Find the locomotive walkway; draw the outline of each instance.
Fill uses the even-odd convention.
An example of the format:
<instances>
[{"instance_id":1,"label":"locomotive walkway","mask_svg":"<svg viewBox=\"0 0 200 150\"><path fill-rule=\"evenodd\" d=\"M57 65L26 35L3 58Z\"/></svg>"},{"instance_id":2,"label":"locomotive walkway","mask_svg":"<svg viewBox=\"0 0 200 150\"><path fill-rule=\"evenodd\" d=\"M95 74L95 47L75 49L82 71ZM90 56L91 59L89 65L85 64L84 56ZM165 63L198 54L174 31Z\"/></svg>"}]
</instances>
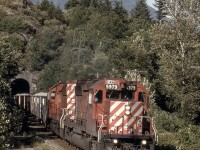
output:
<instances>
[{"instance_id":1,"label":"locomotive walkway","mask_svg":"<svg viewBox=\"0 0 200 150\"><path fill-rule=\"evenodd\" d=\"M46 130L44 126L33 116L29 116L28 119L28 127L26 132L24 132L23 136L14 136L11 141L12 147L10 150L67 150L77 150L76 148L71 146L65 141L59 138L49 130Z\"/></svg>"}]
</instances>

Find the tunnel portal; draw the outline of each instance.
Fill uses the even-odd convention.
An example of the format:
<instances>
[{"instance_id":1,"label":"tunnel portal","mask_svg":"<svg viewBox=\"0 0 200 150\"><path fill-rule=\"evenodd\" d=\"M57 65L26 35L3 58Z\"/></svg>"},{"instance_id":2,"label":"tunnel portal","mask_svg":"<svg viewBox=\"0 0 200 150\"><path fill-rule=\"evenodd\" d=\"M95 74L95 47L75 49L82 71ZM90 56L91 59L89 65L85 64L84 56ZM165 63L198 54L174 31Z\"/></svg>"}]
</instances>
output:
<instances>
[{"instance_id":1,"label":"tunnel portal","mask_svg":"<svg viewBox=\"0 0 200 150\"><path fill-rule=\"evenodd\" d=\"M21 93L30 93L30 86L28 81L24 79L20 78L15 80L11 83L11 94L14 95Z\"/></svg>"}]
</instances>

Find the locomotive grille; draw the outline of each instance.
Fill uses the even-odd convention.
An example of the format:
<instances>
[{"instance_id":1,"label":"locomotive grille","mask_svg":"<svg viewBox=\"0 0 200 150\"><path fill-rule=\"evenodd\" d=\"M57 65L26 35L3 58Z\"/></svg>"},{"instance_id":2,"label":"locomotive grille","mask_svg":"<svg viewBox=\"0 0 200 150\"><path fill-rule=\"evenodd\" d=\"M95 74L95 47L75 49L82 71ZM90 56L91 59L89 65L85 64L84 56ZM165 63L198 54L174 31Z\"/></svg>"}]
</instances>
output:
<instances>
[{"instance_id":1,"label":"locomotive grille","mask_svg":"<svg viewBox=\"0 0 200 150\"><path fill-rule=\"evenodd\" d=\"M119 134L139 134L137 135L142 134L142 123L143 107L143 103L139 102L131 102L133 103L127 102L115 101L111 101L110 113L109 126L109 131L110 133ZM126 111L126 106L130 106L129 115Z\"/></svg>"}]
</instances>

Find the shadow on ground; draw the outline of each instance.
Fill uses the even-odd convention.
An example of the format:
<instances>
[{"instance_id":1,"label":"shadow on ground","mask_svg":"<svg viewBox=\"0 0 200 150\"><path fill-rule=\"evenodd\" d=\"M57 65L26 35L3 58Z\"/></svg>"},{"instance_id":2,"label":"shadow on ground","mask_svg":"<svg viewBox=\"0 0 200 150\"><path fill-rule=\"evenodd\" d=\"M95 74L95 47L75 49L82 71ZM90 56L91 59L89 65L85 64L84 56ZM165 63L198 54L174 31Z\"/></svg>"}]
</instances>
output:
<instances>
[{"instance_id":1,"label":"shadow on ground","mask_svg":"<svg viewBox=\"0 0 200 150\"><path fill-rule=\"evenodd\" d=\"M45 128L43 124L42 124L40 120L35 117L31 115L28 118L26 123L27 123L25 132L22 133L24 134L17 136L15 136L11 137L10 142L11 150L14 150L24 148L34 148L34 146L38 143L44 143L45 139L52 140L59 138L49 130Z\"/></svg>"}]
</instances>

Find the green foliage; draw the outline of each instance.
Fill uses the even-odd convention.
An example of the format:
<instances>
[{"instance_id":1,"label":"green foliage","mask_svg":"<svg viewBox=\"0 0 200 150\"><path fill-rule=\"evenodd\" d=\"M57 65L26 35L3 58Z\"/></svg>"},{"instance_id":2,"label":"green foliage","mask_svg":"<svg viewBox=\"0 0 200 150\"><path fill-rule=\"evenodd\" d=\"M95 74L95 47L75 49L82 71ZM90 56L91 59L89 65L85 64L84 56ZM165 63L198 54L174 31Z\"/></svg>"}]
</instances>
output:
<instances>
[{"instance_id":1,"label":"green foliage","mask_svg":"<svg viewBox=\"0 0 200 150\"><path fill-rule=\"evenodd\" d=\"M195 65L198 65L199 61L195 61L197 56L193 55L199 53L199 41L198 37L199 35L199 31L193 31L195 24L191 24L191 21L186 24L185 20L179 20L179 22L176 22L176 26L170 26L166 23L155 26L151 33L157 36L152 36L152 42L151 46L152 52L156 53L159 58L157 62L159 65L159 70L158 74L159 80L158 80L160 87L161 93L167 97L168 97L167 104L168 104L168 108L179 112L181 116L188 120L194 120L194 119L200 110L198 104L197 100L199 96L199 87L196 83L200 78L195 69L190 68Z\"/></svg>"},{"instance_id":2,"label":"green foliage","mask_svg":"<svg viewBox=\"0 0 200 150\"><path fill-rule=\"evenodd\" d=\"M4 11L0 10L0 20L2 20L6 15L6 13Z\"/></svg>"},{"instance_id":3,"label":"green foliage","mask_svg":"<svg viewBox=\"0 0 200 150\"><path fill-rule=\"evenodd\" d=\"M63 41L62 30L59 29L59 26L54 26L54 28L50 27L44 27L35 37L31 42L30 45L30 49L27 54L27 60L32 60L28 62L29 68L32 70L39 70L43 69L44 65L50 61L54 59L58 56L58 48L62 43Z\"/></svg>"},{"instance_id":4,"label":"green foliage","mask_svg":"<svg viewBox=\"0 0 200 150\"><path fill-rule=\"evenodd\" d=\"M150 13L147 6L146 0L138 0L136 5L135 7L131 12L131 18L134 19L134 18L148 20L146 21L151 21L150 14Z\"/></svg>"},{"instance_id":5,"label":"green foliage","mask_svg":"<svg viewBox=\"0 0 200 150\"><path fill-rule=\"evenodd\" d=\"M4 17L1 21L0 19L0 31L8 32L11 33L23 31L28 27L26 23L24 21L22 17L18 16L8 16Z\"/></svg>"},{"instance_id":6,"label":"green foliage","mask_svg":"<svg viewBox=\"0 0 200 150\"><path fill-rule=\"evenodd\" d=\"M12 78L18 73L18 60L21 56L20 49L17 49L20 47L15 47L12 42L10 44L10 40L8 40L12 38L8 35L2 35L0 38L0 88L0 136L0 149L5 149L9 139L11 132L18 132L20 128L18 121L20 121L20 114L16 108L12 107L12 103L10 103L12 99L9 99L10 88L9 81Z\"/></svg>"},{"instance_id":7,"label":"green foliage","mask_svg":"<svg viewBox=\"0 0 200 150\"><path fill-rule=\"evenodd\" d=\"M60 62L50 62L47 67L46 65L44 69L41 73L40 78L38 85L39 92L40 91L44 91L42 90L46 91L55 84L62 79L59 78L61 77L60 74L63 70L61 67L62 66L58 63Z\"/></svg>"},{"instance_id":8,"label":"green foliage","mask_svg":"<svg viewBox=\"0 0 200 150\"><path fill-rule=\"evenodd\" d=\"M199 140L200 127L195 125L190 125L186 123L183 119L178 118L176 114L171 114L160 110L156 108L155 111L154 115L156 118L156 125L159 135L159 142L157 148L159 150L174 150L178 149L183 150L191 149L198 150L199 148L199 143L200 145L198 138Z\"/></svg>"},{"instance_id":9,"label":"green foliage","mask_svg":"<svg viewBox=\"0 0 200 150\"><path fill-rule=\"evenodd\" d=\"M100 52L96 52L94 55L93 53L88 51L90 49L82 48L78 48L72 49L66 48L65 50L57 61L52 62L47 65L42 73L40 78L39 85L40 89L45 90L52 86L56 83L60 81L76 79L89 79L93 76L109 76L111 73L111 69L112 67L107 56L104 53Z\"/></svg>"},{"instance_id":10,"label":"green foliage","mask_svg":"<svg viewBox=\"0 0 200 150\"><path fill-rule=\"evenodd\" d=\"M135 69L149 72L152 71L151 56L148 51L149 47L148 34L146 33L142 34L144 35L140 34L141 36L141 38L138 34L136 38L133 37L126 41L124 41L117 46L116 48L111 51L110 52L110 57L112 63L115 64L115 69L123 71L126 70L135 70ZM146 77L148 77L148 74L146 74Z\"/></svg>"},{"instance_id":11,"label":"green foliage","mask_svg":"<svg viewBox=\"0 0 200 150\"><path fill-rule=\"evenodd\" d=\"M16 49L18 47L13 47L15 46L11 44L13 43L9 43L9 36L2 36L0 39L0 70L0 75L3 79L7 79L7 80L15 76L18 72L18 60L16 59L19 59L21 55L20 50Z\"/></svg>"},{"instance_id":12,"label":"green foliage","mask_svg":"<svg viewBox=\"0 0 200 150\"><path fill-rule=\"evenodd\" d=\"M89 16L88 12L89 14L89 10L85 9L85 7L81 6L78 5L78 6L73 9L71 13L71 14L68 19L69 23L69 26L73 28L80 26L83 26L87 21Z\"/></svg>"},{"instance_id":13,"label":"green foliage","mask_svg":"<svg viewBox=\"0 0 200 150\"><path fill-rule=\"evenodd\" d=\"M159 20L163 20L161 19L165 18L167 13L166 12L164 4L165 6L165 0L156 0L155 2L155 6L156 6L158 10L157 11L157 19Z\"/></svg>"},{"instance_id":14,"label":"green foliage","mask_svg":"<svg viewBox=\"0 0 200 150\"><path fill-rule=\"evenodd\" d=\"M50 2L47 0L43 0L39 6L37 7L40 9L44 11L47 11L48 13L48 18L54 19L54 18L63 22L65 21L62 11L59 7L56 8L54 4L52 3L54 2Z\"/></svg>"},{"instance_id":15,"label":"green foliage","mask_svg":"<svg viewBox=\"0 0 200 150\"><path fill-rule=\"evenodd\" d=\"M68 1L65 5L65 9L69 9L75 7L79 4L78 0L68 0Z\"/></svg>"},{"instance_id":16,"label":"green foliage","mask_svg":"<svg viewBox=\"0 0 200 150\"><path fill-rule=\"evenodd\" d=\"M129 33L127 33L131 36L135 36L134 34L138 33L139 35L142 34L151 27L152 23L153 23L150 17L150 13L147 6L146 1L147 0L139 0L136 5L136 6L131 12L131 19L129 25Z\"/></svg>"}]
</instances>

